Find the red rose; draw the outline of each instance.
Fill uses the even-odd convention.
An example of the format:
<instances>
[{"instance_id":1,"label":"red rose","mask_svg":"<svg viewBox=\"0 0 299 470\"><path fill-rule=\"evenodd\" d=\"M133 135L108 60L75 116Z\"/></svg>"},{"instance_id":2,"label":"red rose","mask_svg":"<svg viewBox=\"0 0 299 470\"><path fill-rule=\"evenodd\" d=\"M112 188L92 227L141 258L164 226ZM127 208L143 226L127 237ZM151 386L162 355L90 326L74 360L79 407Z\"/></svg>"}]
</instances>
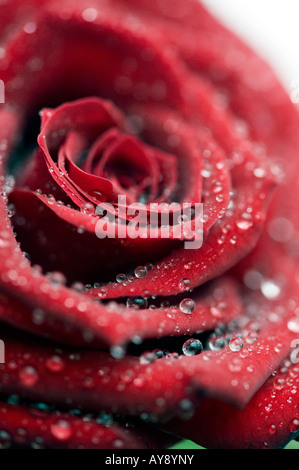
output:
<instances>
[{"instance_id":1,"label":"red rose","mask_svg":"<svg viewBox=\"0 0 299 470\"><path fill-rule=\"evenodd\" d=\"M0 279L1 347L6 351L0 367L0 444L4 446L115 448L167 447L172 439L185 436L206 447L280 447L299 434L299 415L297 393L299 374L295 345L299 333L298 254L297 234L299 227L297 214L299 115L268 66L220 24L196 0L109 0L101 1L12 0L1 5L0 77L5 86L5 103L0 105L1 198L0 207ZM154 212L162 222L168 204L190 205L189 229L176 236L179 226L186 227L186 220L174 214L166 228L161 221L155 227L157 237L148 237L149 216ZM134 209L141 206L145 208L137 237L122 231L132 223ZM190 235L203 237L203 245L189 249ZM203 214L196 219L193 209L203 203ZM197 219L202 222L202 230L195 229Z\"/></svg>"}]
</instances>

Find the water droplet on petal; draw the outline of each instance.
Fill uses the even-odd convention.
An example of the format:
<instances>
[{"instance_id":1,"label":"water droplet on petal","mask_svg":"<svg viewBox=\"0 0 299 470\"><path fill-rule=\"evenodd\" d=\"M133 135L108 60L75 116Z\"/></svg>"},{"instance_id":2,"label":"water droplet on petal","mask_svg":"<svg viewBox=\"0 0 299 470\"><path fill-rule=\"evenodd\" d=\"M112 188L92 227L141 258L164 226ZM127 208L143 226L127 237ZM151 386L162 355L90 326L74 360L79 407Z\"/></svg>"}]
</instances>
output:
<instances>
[{"instance_id":1,"label":"water droplet on petal","mask_svg":"<svg viewBox=\"0 0 299 470\"><path fill-rule=\"evenodd\" d=\"M12 444L12 440L10 434L4 430L0 430L0 449L8 449Z\"/></svg>"},{"instance_id":2,"label":"water droplet on petal","mask_svg":"<svg viewBox=\"0 0 299 470\"><path fill-rule=\"evenodd\" d=\"M123 448L124 446L124 442L120 439L116 439L113 443L114 447L117 449Z\"/></svg>"},{"instance_id":3,"label":"water droplet on petal","mask_svg":"<svg viewBox=\"0 0 299 470\"><path fill-rule=\"evenodd\" d=\"M299 418L295 418L290 424L289 427L289 431L292 433L297 433L299 430Z\"/></svg>"},{"instance_id":4,"label":"water droplet on petal","mask_svg":"<svg viewBox=\"0 0 299 470\"><path fill-rule=\"evenodd\" d=\"M288 322L287 326L290 331L294 333L299 333L299 317L295 317Z\"/></svg>"},{"instance_id":5,"label":"water droplet on petal","mask_svg":"<svg viewBox=\"0 0 299 470\"><path fill-rule=\"evenodd\" d=\"M36 27L36 23L32 22L29 22L25 24L23 28L24 32L26 32L28 34L32 34L36 31L37 25Z\"/></svg>"},{"instance_id":6,"label":"water droplet on petal","mask_svg":"<svg viewBox=\"0 0 299 470\"><path fill-rule=\"evenodd\" d=\"M95 21L98 15L98 11L94 8L88 8L82 12L82 17L85 21L90 22L91 22Z\"/></svg>"},{"instance_id":7,"label":"water droplet on petal","mask_svg":"<svg viewBox=\"0 0 299 470\"><path fill-rule=\"evenodd\" d=\"M77 234L78 233L81 235L85 233L85 229L84 226L80 225L82 226L78 226L77 230Z\"/></svg>"},{"instance_id":8,"label":"water droplet on petal","mask_svg":"<svg viewBox=\"0 0 299 470\"><path fill-rule=\"evenodd\" d=\"M285 385L285 379L278 377L278 379L277 377L273 383L275 390L281 391L281 389L282 391Z\"/></svg>"},{"instance_id":9,"label":"water droplet on petal","mask_svg":"<svg viewBox=\"0 0 299 470\"><path fill-rule=\"evenodd\" d=\"M71 285L71 289L75 290L77 292L83 292L85 289L85 287L83 283L79 282L75 282Z\"/></svg>"},{"instance_id":10,"label":"water droplet on petal","mask_svg":"<svg viewBox=\"0 0 299 470\"><path fill-rule=\"evenodd\" d=\"M202 345L201 341L200 341L196 339L188 339L183 345L182 349L185 356L192 356L197 355L201 353L203 349L203 345Z\"/></svg>"},{"instance_id":11,"label":"water droplet on petal","mask_svg":"<svg viewBox=\"0 0 299 470\"><path fill-rule=\"evenodd\" d=\"M242 231L246 231L247 230L253 226L253 219L252 215L247 213L243 213L240 217L236 224L238 228Z\"/></svg>"},{"instance_id":12,"label":"water droplet on petal","mask_svg":"<svg viewBox=\"0 0 299 470\"><path fill-rule=\"evenodd\" d=\"M253 172L256 177L259 178L264 178L266 175L266 171L262 168L255 168Z\"/></svg>"},{"instance_id":13,"label":"water droplet on petal","mask_svg":"<svg viewBox=\"0 0 299 470\"><path fill-rule=\"evenodd\" d=\"M237 241L237 238L234 234L230 239L230 243L233 245L235 245Z\"/></svg>"},{"instance_id":14,"label":"water droplet on petal","mask_svg":"<svg viewBox=\"0 0 299 470\"><path fill-rule=\"evenodd\" d=\"M124 357L125 353L125 349L124 347L115 345L110 348L110 352L111 356L115 358L116 359L120 359Z\"/></svg>"},{"instance_id":15,"label":"water droplet on petal","mask_svg":"<svg viewBox=\"0 0 299 470\"><path fill-rule=\"evenodd\" d=\"M37 383L39 376L38 378L38 373L36 369L34 367L30 366L26 366L20 370L19 377L23 385L27 387L31 387L35 385Z\"/></svg>"},{"instance_id":16,"label":"water droplet on petal","mask_svg":"<svg viewBox=\"0 0 299 470\"><path fill-rule=\"evenodd\" d=\"M228 367L231 372L236 373L240 372L242 369L242 364L241 360L237 359L234 359L233 361L228 364Z\"/></svg>"},{"instance_id":17,"label":"water droplet on petal","mask_svg":"<svg viewBox=\"0 0 299 470\"><path fill-rule=\"evenodd\" d=\"M238 352L243 348L244 344L242 339L238 337L235 337L231 339L229 343L229 348L234 352Z\"/></svg>"},{"instance_id":18,"label":"water droplet on petal","mask_svg":"<svg viewBox=\"0 0 299 470\"><path fill-rule=\"evenodd\" d=\"M62 359L58 356L52 356L52 357L47 359L46 363L46 367L52 372L57 373L62 371L64 367L64 364Z\"/></svg>"},{"instance_id":19,"label":"water droplet on petal","mask_svg":"<svg viewBox=\"0 0 299 470\"><path fill-rule=\"evenodd\" d=\"M190 262L186 264L185 263L184 268L186 270L191 270L193 265L192 266L192 262Z\"/></svg>"},{"instance_id":20,"label":"water droplet on petal","mask_svg":"<svg viewBox=\"0 0 299 470\"><path fill-rule=\"evenodd\" d=\"M263 294L266 298L270 300L274 299L278 297L280 293L280 287L275 283L271 280L263 280L261 284L261 290Z\"/></svg>"},{"instance_id":21,"label":"water droplet on petal","mask_svg":"<svg viewBox=\"0 0 299 470\"><path fill-rule=\"evenodd\" d=\"M66 278L63 273L56 271L52 272L50 272L46 274L47 277L54 286L62 286L66 284Z\"/></svg>"},{"instance_id":22,"label":"water droplet on petal","mask_svg":"<svg viewBox=\"0 0 299 470\"><path fill-rule=\"evenodd\" d=\"M0 248L5 248L9 246L10 245L9 240L8 240L4 238L3 239L0 232Z\"/></svg>"},{"instance_id":23,"label":"water droplet on petal","mask_svg":"<svg viewBox=\"0 0 299 470\"><path fill-rule=\"evenodd\" d=\"M211 171L207 169L203 169L201 172L202 177L205 178L210 178L212 173L211 172Z\"/></svg>"},{"instance_id":24,"label":"water droplet on petal","mask_svg":"<svg viewBox=\"0 0 299 470\"><path fill-rule=\"evenodd\" d=\"M95 212L95 208L93 204L92 203L87 202L83 204L82 204L80 208L81 212L87 215L94 215Z\"/></svg>"},{"instance_id":25,"label":"water droplet on petal","mask_svg":"<svg viewBox=\"0 0 299 470\"><path fill-rule=\"evenodd\" d=\"M226 238L225 234L221 234L217 239L217 242L219 245L223 245L225 243L226 239Z\"/></svg>"},{"instance_id":26,"label":"water droplet on petal","mask_svg":"<svg viewBox=\"0 0 299 470\"><path fill-rule=\"evenodd\" d=\"M154 352L145 352L140 356L139 360L141 364L148 364L152 363L156 360L156 356Z\"/></svg>"},{"instance_id":27,"label":"water droplet on petal","mask_svg":"<svg viewBox=\"0 0 299 470\"><path fill-rule=\"evenodd\" d=\"M249 271L247 271L244 276L244 284L250 289L254 290L258 290L260 287L263 278L262 274L257 271L251 270Z\"/></svg>"},{"instance_id":28,"label":"water droplet on petal","mask_svg":"<svg viewBox=\"0 0 299 470\"><path fill-rule=\"evenodd\" d=\"M51 432L54 437L59 440L64 441L70 438L72 434L72 431L71 426L69 422L65 420L60 420L51 426Z\"/></svg>"},{"instance_id":29,"label":"water droplet on petal","mask_svg":"<svg viewBox=\"0 0 299 470\"><path fill-rule=\"evenodd\" d=\"M192 314L196 307L196 304L194 300L186 298L181 301L179 307L182 312L186 314Z\"/></svg>"},{"instance_id":30,"label":"water droplet on petal","mask_svg":"<svg viewBox=\"0 0 299 470\"><path fill-rule=\"evenodd\" d=\"M285 243L289 241L292 237L294 233L294 228L292 222L285 218L276 218L269 223L268 228L268 232L270 236L273 240L281 243Z\"/></svg>"},{"instance_id":31,"label":"water droplet on petal","mask_svg":"<svg viewBox=\"0 0 299 470\"><path fill-rule=\"evenodd\" d=\"M252 345L250 344L254 344L257 341L258 337L256 333L251 331L249 332L245 335L245 339L246 343Z\"/></svg>"},{"instance_id":32,"label":"water droplet on petal","mask_svg":"<svg viewBox=\"0 0 299 470\"><path fill-rule=\"evenodd\" d=\"M216 350L214 351L220 350L224 348L226 343L224 338L223 337L215 336L211 336L208 342L208 346L210 350Z\"/></svg>"},{"instance_id":33,"label":"water droplet on petal","mask_svg":"<svg viewBox=\"0 0 299 470\"><path fill-rule=\"evenodd\" d=\"M179 288L182 290L188 290L191 284L191 283L190 279L184 278L185 279L181 279L179 283Z\"/></svg>"},{"instance_id":34,"label":"water droplet on petal","mask_svg":"<svg viewBox=\"0 0 299 470\"><path fill-rule=\"evenodd\" d=\"M38 308L37 308L33 310L32 315L32 319L33 323L39 325L43 324L43 323L45 319L45 315L44 311Z\"/></svg>"},{"instance_id":35,"label":"water droplet on petal","mask_svg":"<svg viewBox=\"0 0 299 470\"><path fill-rule=\"evenodd\" d=\"M126 304L127 307L129 308L133 308L137 310L139 309L143 309L147 308L148 303L146 298L140 297L136 297L134 298L128 298Z\"/></svg>"},{"instance_id":36,"label":"water droplet on petal","mask_svg":"<svg viewBox=\"0 0 299 470\"><path fill-rule=\"evenodd\" d=\"M9 218L13 217L15 214L15 208L14 204L10 204L8 205L8 209L7 213Z\"/></svg>"},{"instance_id":37,"label":"water droplet on petal","mask_svg":"<svg viewBox=\"0 0 299 470\"><path fill-rule=\"evenodd\" d=\"M273 435L273 433L274 435L276 431L276 427L274 424L270 426L269 430L269 434Z\"/></svg>"},{"instance_id":38,"label":"water droplet on petal","mask_svg":"<svg viewBox=\"0 0 299 470\"><path fill-rule=\"evenodd\" d=\"M127 278L128 277L124 274L121 273L116 276L116 281L119 283L123 283Z\"/></svg>"},{"instance_id":39,"label":"water droplet on petal","mask_svg":"<svg viewBox=\"0 0 299 470\"><path fill-rule=\"evenodd\" d=\"M146 277L147 273L147 268L143 266L140 266L135 269L134 273L137 278L142 278Z\"/></svg>"}]
</instances>

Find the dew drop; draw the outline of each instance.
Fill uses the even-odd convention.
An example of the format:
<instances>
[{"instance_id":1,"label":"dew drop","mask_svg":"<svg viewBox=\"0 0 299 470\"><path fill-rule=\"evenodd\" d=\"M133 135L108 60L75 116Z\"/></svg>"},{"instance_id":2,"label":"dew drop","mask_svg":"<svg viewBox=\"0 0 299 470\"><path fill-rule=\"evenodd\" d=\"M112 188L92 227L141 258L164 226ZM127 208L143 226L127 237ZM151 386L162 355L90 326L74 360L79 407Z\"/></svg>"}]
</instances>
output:
<instances>
[{"instance_id":1,"label":"dew drop","mask_svg":"<svg viewBox=\"0 0 299 470\"><path fill-rule=\"evenodd\" d=\"M19 377L23 385L27 387L31 387L35 385L38 381L38 375L37 371L34 367L30 366L26 366L20 370Z\"/></svg>"},{"instance_id":2,"label":"dew drop","mask_svg":"<svg viewBox=\"0 0 299 470\"><path fill-rule=\"evenodd\" d=\"M192 262L190 262L186 264L185 263L184 268L186 270L191 270L192 268Z\"/></svg>"},{"instance_id":3,"label":"dew drop","mask_svg":"<svg viewBox=\"0 0 299 470\"><path fill-rule=\"evenodd\" d=\"M188 339L183 345L182 350L185 356L192 356L200 354L203 350L203 347L202 342L196 339Z\"/></svg>"},{"instance_id":4,"label":"dew drop","mask_svg":"<svg viewBox=\"0 0 299 470\"><path fill-rule=\"evenodd\" d=\"M292 433L297 433L299 430L299 419L297 418L296 418L290 423L289 427L289 431Z\"/></svg>"},{"instance_id":5,"label":"dew drop","mask_svg":"<svg viewBox=\"0 0 299 470\"><path fill-rule=\"evenodd\" d=\"M64 367L64 365L63 360L58 356L52 356L52 357L47 359L46 364L47 369L54 373L57 373L62 371Z\"/></svg>"},{"instance_id":6,"label":"dew drop","mask_svg":"<svg viewBox=\"0 0 299 470\"><path fill-rule=\"evenodd\" d=\"M43 323L45 319L45 315L44 311L38 308L37 308L33 310L32 315L32 320L34 324L39 325L43 324Z\"/></svg>"},{"instance_id":7,"label":"dew drop","mask_svg":"<svg viewBox=\"0 0 299 470\"><path fill-rule=\"evenodd\" d=\"M258 290L260 287L263 278L262 274L257 271L251 270L249 271L247 271L244 276L244 284L250 289L254 290Z\"/></svg>"},{"instance_id":8,"label":"dew drop","mask_svg":"<svg viewBox=\"0 0 299 470\"><path fill-rule=\"evenodd\" d=\"M254 176L256 176L258 178L264 178L266 175L266 171L262 168L255 168L253 172Z\"/></svg>"},{"instance_id":9,"label":"dew drop","mask_svg":"<svg viewBox=\"0 0 299 470\"><path fill-rule=\"evenodd\" d=\"M247 213L243 213L240 218L237 222L237 226L241 231L245 231L249 229L253 226L253 219L252 215Z\"/></svg>"},{"instance_id":10,"label":"dew drop","mask_svg":"<svg viewBox=\"0 0 299 470\"><path fill-rule=\"evenodd\" d=\"M54 205L56 202L55 198L53 197L55 196L49 195L47 201L49 205Z\"/></svg>"},{"instance_id":11,"label":"dew drop","mask_svg":"<svg viewBox=\"0 0 299 470\"><path fill-rule=\"evenodd\" d=\"M12 192L15 186L15 179L13 175L8 175L6 178L4 187L4 191L8 194Z\"/></svg>"},{"instance_id":12,"label":"dew drop","mask_svg":"<svg viewBox=\"0 0 299 470\"><path fill-rule=\"evenodd\" d=\"M269 434L274 435L276 432L276 426L273 424L272 424L269 429Z\"/></svg>"},{"instance_id":13,"label":"dew drop","mask_svg":"<svg viewBox=\"0 0 299 470\"><path fill-rule=\"evenodd\" d=\"M275 390L279 390L277 391L283 390L283 389L285 385L285 379L281 378L278 377L273 383Z\"/></svg>"},{"instance_id":14,"label":"dew drop","mask_svg":"<svg viewBox=\"0 0 299 470\"><path fill-rule=\"evenodd\" d=\"M14 204L10 204L9 203L8 208L7 214L9 218L13 217L15 214L15 208Z\"/></svg>"},{"instance_id":15,"label":"dew drop","mask_svg":"<svg viewBox=\"0 0 299 470\"><path fill-rule=\"evenodd\" d=\"M222 309L216 306L212 306L210 309L211 314L214 318L218 318L218 319L222 317L223 316L223 312L220 310Z\"/></svg>"},{"instance_id":16,"label":"dew drop","mask_svg":"<svg viewBox=\"0 0 299 470\"><path fill-rule=\"evenodd\" d=\"M299 333L299 317L295 317L288 322L287 326L290 331L294 333Z\"/></svg>"},{"instance_id":17,"label":"dew drop","mask_svg":"<svg viewBox=\"0 0 299 470\"><path fill-rule=\"evenodd\" d=\"M217 238L217 242L219 245L223 245L225 243L226 237L223 233L222 235L221 235Z\"/></svg>"},{"instance_id":18,"label":"dew drop","mask_svg":"<svg viewBox=\"0 0 299 470\"><path fill-rule=\"evenodd\" d=\"M194 407L193 402L187 399L184 399L179 402L180 414L180 418L185 420L189 420L193 415L194 413Z\"/></svg>"},{"instance_id":19,"label":"dew drop","mask_svg":"<svg viewBox=\"0 0 299 470\"><path fill-rule=\"evenodd\" d=\"M263 280L261 283L261 290L263 294L266 298L270 300L274 299L278 297L280 293L280 287L271 280Z\"/></svg>"},{"instance_id":20,"label":"dew drop","mask_svg":"<svg viewBox=\"0 0 299 470\"><path fill-rule=\"evenodd\" d=\"M224 348L226 343L223 337L215 336L211 336L208 342L208 346L210 350L216 350L214 351L220 350Z\"/></svg>"},{"instance_id":21,"label":"dew drop","mask_svg":"<svg viewBox=\"0 0 299 470\"><path fill-rule=\"evenodd\" d=\"M191 284L191 283L190 279L184 278L182 279L181 279L179 283L179 287L181 290L185 290L189 288Z\"/></svg>"},{"instance_id":22,"label":"dew drop","mask_svg":"<svg viewBox=\"0 0 299 470\"><path fill-rule=\"evenodd\" d=\"M116 439L113 443L114 447L117 449L123 448L124 446L124 442L120 439Z\"/></svg>"},{"instance_id":23,"label":"dew drop","mask_svg":"<svg viewBox=\"0 0 299 470\"><path fill-rule=\"evenodd\" d=\"M270 222L268 228L268 232L270 236L273 240L281 243L285 243L289 241L292 237L294 233L294 229L293 225L288 219L284 218L276 218Z\"/></svg>"},{"instance_id":24,"label":"dew drop","mask_svg":"<svg viewBox=\"0 0 299 470\"><path fill-rule=\"evenodd\" d=\"M252 345L250 344L254 344L257 341L258 337L256 333L252 331L251 331L246 334L245 339L246 343Z\"/></svg>"},{"instance_id":25,"label":"dew drop","mask_svg":"<svg viewBox=\"0 0 299 470\"><path fill-rule=\"evenodd\" d=\"M80 208L81 212L87 215L94 215L95 212L95 208L93 204L92 203L87 202L83 204L82 204Z\"/></svg>"},{"instance_id":26,"label":"dew drop","mask_svg":"<svg viewBox=\"0 0 299 470\"><path fill-rule=\"evenodd\" d=\"M201 172L202 177L205 178L210 178L212 173L211 172L211 171L207 169L203 169Z\"/></svg>"},{"instance_id":27,"label":"dew drop","mask_svg":"<svg viewBox=\"0 0 299 470\"><path fill-rule=\"evenodd\" d=\"M5 248L9 246L10 245L9 240L7 240L1 237L1 233L0 236L0 248Z\"/></svg>"},{"instance_id":28,"label":"dew drop","mask_svg":"<svg viewBox=\"0 0 299 470\"><path fill-rule=\"evenodd\" d=\"M133 308L137 310L139 309L143 309L147 308L148 303L146 298L140 297L137 297L133 298L128 298L126 304L127 308Z\"/></svg>"},{"instance_id":29,"label":"dew drop","mask_svg":"<svg viewBox=\"0 0 299 470\"><path fill-rule=\"evenodd\" d=\"M139 360L142 365L147 364L153 363L156 359L156 354L153 352L145 352L140 356Z\"/></svg>"},{"instance_id":30,"label":"dew drop","mask_svg":"<svg viewBox=\"0 0 299 470\"><path fill-rule=\"evenodd\" d=\"M77 233L81 234L80 235L85 233L85 229L84 226L78 226L77 231Z\"/></svg>"},{"instance_id":31,"label":"dew drop","mask_svg":"<svg viewBox=\"0 0 299 470\"><path fill-rule=\"evenodd\" d=\"M85 287L83 283L79 282L75 282L71 285L71 289L75 290L75 291L80 293L84 291L85 289Z\"/></svg>"},{"instance_id":32,"label":"dew drop","mask_svg":"<svg viewBox=\"0 0 299 470\"><path fill-rule=\"evenodd\" d=\"M11 448L12 442L11 437L9 433L4 430L0 430L0 449L8 449L10 446Z\"/></svg>"},{"instance_id":33,"label":"dew drop","mask_svg":"<svg viewBox=\"0 0 299 470\"><path fill-rule=\"evenodd\" d=\"M233 245L235 245L237 241L237 238L234 234L230 239L230 243Z\"/></svg>"},{"instance_id":34,"label":"dew drop","mask_svg":"<svg viewBox=\"0 0 299 470\"><path fill-rule=\"evenodd\" d=\"M223 186L221 182L219 181L217 181L214 186L213 190L214 194L220 194L218 193L222 192L223 188Z\"/></svg>"},{"instance_id":35,"label":"dew drop","mask_svg":"<svg viewBox=\"0 0 299 470\"><path fill-rule=\"evenodd\" d=\"M115 345L110 348L110 353L113 358L118 359L122 359L124 357L125 353L125 349L124 347Z\"/></svg>"},{"instance_id":36,"label":"dew drop","mask_svg":"<svg viewBox=\"0 0 299 470\"><path fill-rule=\"evenodd\" d=\"M121 273L117 275L116 278L116 282L121 283L123 283L127 278L127 276L125 274Z\"/></svg>"},{"instance_id":37,"label":"dew drop","mask_svg":"<svg viewBox=\"0 0 299 470\"><path fill-rule=\"evenodd\" d=\"M83 11L82 16L83 19L88 22L92 22L95 21L98 15L98 11L94 8L87 8L87 9Z\"/></svg>"},{"instance_id":38,"label":"dew drop","mask_svg":"<svg viewBox=\"0 0 299 470\"><path fill-rule=\"evenodd\" d=\"M228 367L231 372L236 373L240 372L242 368L242 364L240 360L236 359L234 360L228 364Z\"/></svg>"},{"instance_id":39,"label":"dew drop","mask_svg":"<svg viewBox=\"0 0 299 470\"><path fill-rule=\"evenodd\" d=\"M26 23L23 29L27 34L32 34L36 31L36 27L37 29L36 23L32 22L27 22L29 23Z\"/></svg>"},{"instance_id":40,"label":"dew drop","mask_svg":"<svg viewBox=\"0 0 299 470\"><path fill-rule=\"evenodd\" d=\"M137 278L142 278L146 277L147 273L147 268L143 266L140 266L135 269L134 273Z\"/></svg>"},{"instance_id":41,"label":"dew drop","mask_svg":"<svg viewBox=\"0 0 299 470\"><path fill-rule=\"evenodd\" d=\"M238 337L235 337L231 339L229 343L229 348L234 352L238 352L243 348L244 344L242 339Z\"/></svg>"},{"instance_id":42,"label":"dew drop","mask_svg":"<svg viewBox=\"0 0 299 470\"><path fill-rule=\"evenodd\" d=\"M62 286L66 284L66 278L63 273L62 273L58 271L53 271L55 272L51 272L47 273L47 277L54 286Z\"/></svg>"},{"instance_id":43,"label":"dew drop","mask_svg":"<svg viewBox=\"0 0 299 470\"><path fill-rule=\"evenodd\" d=\"M186 314L192 314L196 307L196 304L194 300L188 298L181 300L179 307L182 312Z\"/></svg>"},{"instance_id":44,"label":"dew drop","mask_svg":"<svg viewBox=\"0 0 299 470\"><path fill-rule=\"evenodd\" d=\"M60 420L51 426L51 432L54 437L59 440L63 441L67 440L71 437L72 433L72 431L71 426L69 422L65 420Z\"/></svg>"}]
</instances>

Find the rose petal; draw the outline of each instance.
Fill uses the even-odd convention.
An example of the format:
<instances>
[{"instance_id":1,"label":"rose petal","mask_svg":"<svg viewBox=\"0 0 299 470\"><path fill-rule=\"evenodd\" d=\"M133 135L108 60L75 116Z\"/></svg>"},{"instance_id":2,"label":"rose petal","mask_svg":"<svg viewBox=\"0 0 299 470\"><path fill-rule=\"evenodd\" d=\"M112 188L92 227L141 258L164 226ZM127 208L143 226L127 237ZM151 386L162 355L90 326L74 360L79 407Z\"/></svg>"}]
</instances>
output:
<instances>
[{"instance_id":1,"label":"rose petal","mask_svg":"<svg viewBox=\"0 0 299 470\"><path fill-rule=\"evenodd\" d=\"M122 423L113 422L108 425L107 416L105 421L105 415L97 417L77 416L57 411L45 411L33 406L11 405L1 402L0 407L1 448L13 448L74 449L143 449L160 447L162 440L165 440L165 446L169 446L171 438L162 433L152 434L142 426L130 425L130 429ZM20 434L20 425L23 430Z\"/></svg>"},{"instance_id":2,"label":"rose petal","mask_svg":"<svg viewBox=\"0 0 299 470\"><path fill-rule=\"evenodd\" d=\"M278 371L269 378L243 410L239 410L220 401L209 399L204 399L197 409L193 418L186 423L178 420L169 424L169 430L190 439L208 448L228 448L273 449L285 446L289 440L295 439L299 432L299 411L296 399L297 388L299 383L298 366L287 360L282 365Z\"/></svg>"}]
</instances>

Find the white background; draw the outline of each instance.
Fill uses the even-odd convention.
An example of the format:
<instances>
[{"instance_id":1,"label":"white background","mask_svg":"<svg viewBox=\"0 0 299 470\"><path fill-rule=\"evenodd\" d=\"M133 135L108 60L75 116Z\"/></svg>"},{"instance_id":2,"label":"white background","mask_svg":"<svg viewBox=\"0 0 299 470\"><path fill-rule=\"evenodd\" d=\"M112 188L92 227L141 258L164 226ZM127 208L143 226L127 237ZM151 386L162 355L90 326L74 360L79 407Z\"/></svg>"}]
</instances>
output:
<instances>
[{"instance_id":1,"label":"white background","mask_svg":"<svg viewBox=\"0 0 299 470\"><path fill-rule=\"evenodd\" d=\"M202 2L228 26L233 29L272 64L287 89L291 92L292 82L299 79L299 0L202 0Z\"/></svg>"}]
</instances>

